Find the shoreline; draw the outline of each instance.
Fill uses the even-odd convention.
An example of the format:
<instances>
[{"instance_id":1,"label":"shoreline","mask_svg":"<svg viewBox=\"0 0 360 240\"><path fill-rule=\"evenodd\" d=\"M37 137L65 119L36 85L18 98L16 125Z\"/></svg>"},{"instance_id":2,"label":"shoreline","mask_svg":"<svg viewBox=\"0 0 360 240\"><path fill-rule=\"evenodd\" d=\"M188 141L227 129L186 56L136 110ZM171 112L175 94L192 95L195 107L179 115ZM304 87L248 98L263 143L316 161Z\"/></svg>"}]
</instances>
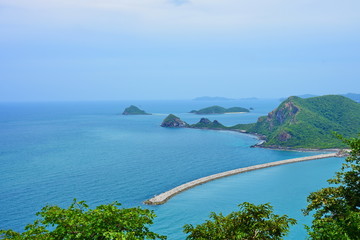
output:
<instances>
[{"instance_id":1,"label":"shoreline","mask_svg":"<svg viewBox=\"0 0 360 240\"><path fill-rule=\"evenodd\" d=\"M261 143L257 143L249 147L254 148L260 148L274 150L288 151L305 152L317 152L321 151L328 152L338 152L344 150L344 151L348 151L348 149L338 148L328 148L324 149L320 148L293 148L289 147L271 146L264 146L261 144L265 142L265 137L266 136L255 133L251 133L247 132L244 130L232 129L214 128L210 128L202 127L204 128L196 127L187 127L185 128L194 129L205 130L224 131L228 131L240 133L244 134L250 137L256 138Z\"/></svg>"},{"instance_id":2,"label":"shoreline","mask_svg":"<svg viewBox=\"0 0 360 240\"><path fill-rule=\"evenodd\" d=\"M194 180L178 186L170 190L155 196L152 198L145 201L144 200L144 204L151 205L160 205L166 203L170 199L176 195L180 193L189 189L208 182L218 179L242 173L256 170L266 168L282 165L299 162L327 158L337 157L341 157L338 152L334 153L322 154L306 157L296 158L284 160L262 164L241 168L236 169L215 174Z\"/></svg>"}]
</instances>

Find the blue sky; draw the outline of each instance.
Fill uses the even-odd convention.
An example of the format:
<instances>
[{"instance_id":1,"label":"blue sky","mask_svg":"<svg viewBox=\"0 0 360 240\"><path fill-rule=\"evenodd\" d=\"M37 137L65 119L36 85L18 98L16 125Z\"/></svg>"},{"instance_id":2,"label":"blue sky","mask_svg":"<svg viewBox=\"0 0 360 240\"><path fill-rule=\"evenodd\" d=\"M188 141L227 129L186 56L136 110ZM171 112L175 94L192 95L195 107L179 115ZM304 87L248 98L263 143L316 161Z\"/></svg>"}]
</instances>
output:
<instances>
[{"instance_id":1,"label":"blue sky","mask_svg":"<svg viewBox=\"0 0 360 240\"><path fill-rule=\"evenodd\" d=\"M292 0L151 0L0 0L0 101L49 101L151 99L189 99L200 96L222 96L234 98L257 97L283 97L308 93L315 94L332 94L352 92L360 93L360 0Z\"/></svg>"}]
</instances>

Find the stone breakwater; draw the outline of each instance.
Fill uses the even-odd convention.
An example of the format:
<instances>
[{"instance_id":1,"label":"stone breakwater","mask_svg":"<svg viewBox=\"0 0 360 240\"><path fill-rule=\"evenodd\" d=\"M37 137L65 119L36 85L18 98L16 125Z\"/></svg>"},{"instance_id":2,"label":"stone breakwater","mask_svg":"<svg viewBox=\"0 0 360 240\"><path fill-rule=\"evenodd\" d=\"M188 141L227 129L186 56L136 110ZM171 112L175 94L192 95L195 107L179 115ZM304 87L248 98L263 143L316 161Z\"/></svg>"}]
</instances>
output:
<instances>
[{"instance_id":1,"label":"stone breakwater","mask_svg":"<svg viewBox=\"0 0 360 240\"><path fill-rule=\"evenodd\" d=\"M224 172L212 175L195 180L181 185L174 188L170 190L143 202L148 205L160 205L166 202L175 195L180 193L186 190L205 183L210 181L225 177L242 173L256 170L264 168L272 167L287 164L305 161L312 160L327 158L335 157L339 157L339 153L331 153L327 154L322 154L313 156L297 158L273 162L242 168L237 169Z\"/></svg>"}]
</instances>

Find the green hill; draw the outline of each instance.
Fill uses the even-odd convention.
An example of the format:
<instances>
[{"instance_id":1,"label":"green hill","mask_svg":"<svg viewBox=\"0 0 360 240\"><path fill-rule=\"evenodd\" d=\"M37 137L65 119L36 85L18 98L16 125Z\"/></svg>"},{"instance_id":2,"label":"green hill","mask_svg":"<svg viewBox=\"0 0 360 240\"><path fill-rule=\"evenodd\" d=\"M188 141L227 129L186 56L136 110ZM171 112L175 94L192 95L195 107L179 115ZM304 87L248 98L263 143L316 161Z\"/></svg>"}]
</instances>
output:
<instances>
[{"instance_id":1,"label":"green hill","mask_svg":"<svg viewBox=\"0 0 360 240\"><path fill-rule=\"evenodd\" d=\"M126 108L122 114L125 115L152 115L148 113L147 113L143 110L142 110L137 107L133 105L129 106L131 107Z\"/></svg>"},{"instance_id":2,"label":"green hill","mask_svg":"<svg viewBox=\"0 0 360 240\"><path fill-rule=\"evenodd\" d=\"M345 147L343 143L333 135L334 131L346 137L356 137L360 132L360 104L353 101L345 97L337 95L328 95L325 96L303 99L299 97L290 97L279 105L280 106L266 116L260 117L256 123L252 124L238 124L231 129L243 129L250 133L256 133L266 136L266 141L262 145L268 147L308 148L332 148Z\"/></svg>"},{"instance_id":3,"label":"green hill","mask_svg":"<svg viewBox=\"0 0 360 240\"><path fill-rule=\"evenodd\" d=\"M219 106L213 106L205 108L198 110L193 110L189 113L201 114L203 115L210 114L220 114L238 112L249 112L249 110L245 108L239 107L226 108Z\"/></svg>"}]
</instances>

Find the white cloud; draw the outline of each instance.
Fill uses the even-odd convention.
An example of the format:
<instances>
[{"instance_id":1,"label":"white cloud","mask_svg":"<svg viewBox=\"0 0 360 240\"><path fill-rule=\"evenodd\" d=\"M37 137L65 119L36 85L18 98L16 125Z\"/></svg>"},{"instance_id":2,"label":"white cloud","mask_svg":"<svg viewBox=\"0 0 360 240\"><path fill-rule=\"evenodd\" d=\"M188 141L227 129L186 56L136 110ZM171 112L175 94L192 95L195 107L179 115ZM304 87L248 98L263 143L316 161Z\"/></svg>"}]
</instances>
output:
<instances>
[{"instance_id":1,"label":"white cloud","mask_svg":"<svg viewBox=\"0 0 360 240\"><path fill-rule=\"evenodd\" d=\"M175 5L180 6L186 4L190 3L189 2L188 0L168 0L169 2Z\"/></svg>"},{"instance_id":2,"label":"white cloud","mask_svg":"<svg viewBox=\"0 0 360 240\"><path fill-rule=\"evenodd\" d=\"M106 29L113 31L158 32L209 32L236 31L244 29L273 29L285 27L290 28L309 28L360 27L360 21L360 0L345 0L341 1L329 0L295 0L291 1L285 0L174 0L31 0L2 0L4 5L17 7L23 9L9 8L2 9L5 13L0 16L0 21L4 24L12 24L28 26L41 26L66 28L76 26L91 29Z\"/></svg>"}]
</instances>

